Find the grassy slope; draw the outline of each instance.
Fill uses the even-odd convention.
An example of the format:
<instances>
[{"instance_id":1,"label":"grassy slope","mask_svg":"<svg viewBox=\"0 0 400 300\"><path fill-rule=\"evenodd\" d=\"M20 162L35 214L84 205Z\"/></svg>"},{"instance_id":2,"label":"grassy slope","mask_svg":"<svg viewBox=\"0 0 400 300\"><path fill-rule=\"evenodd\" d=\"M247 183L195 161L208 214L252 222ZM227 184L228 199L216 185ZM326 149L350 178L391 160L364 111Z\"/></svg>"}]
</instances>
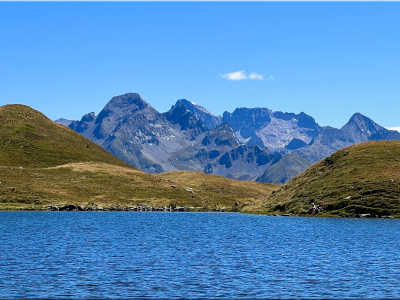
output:
<instances>
[{"instance_id":1,"label":"grassy slope","mask_svg":"<svg viewBox=\"0 0 400 300\"><path fill-rule=\"evenodd\" d=\"M238 181L202 173L180 171L153 175L142 172L127 164L75 132L48 119L40 113L28 107L19 105L7 105L0 108L0 208L34 207L38 208L50 205L62 205L67 204L86 205L93 202L106 207L118 204L123 207L131 204L146 203L153 206L183 205L208 209L214 209L218 207L231 207L237 199L242 204L258 201L278 188L276 185ZM193 188L193 194L185 190L186 186ZM175 184L176 188L170 186Z\"/></svg>"},{"instance_id":2,"label":"grassy slope","mask_svg":"<svg viewBox=\"0 0 400 300\"><path fill-rule=\"evenodd\" d=\"M252 212L275 213L286 213L305 214L310 207L312 202L317 203L324 202L325 215L353 216L362 213L370 213L376 215L400 215L400 141L377 141L355 145L339 151L308 169L281 188L256 205L246 207L245 211Z\"/></svg>"},{"instance_id":3,"label":"grassy slope","mask_svg":"<svg viewBox=\"0 0 400 300\"><path fill-rule=\"evenodd\" d=\"M0 166L37 167L50 167L71 162L83 162L87 161L106 162L121 166L133 168L133 167L119 159L92 142L72 130L50 120L39 112L27 106L19 105L8 105L0 107Z\"/></svg>"}]
</instances>

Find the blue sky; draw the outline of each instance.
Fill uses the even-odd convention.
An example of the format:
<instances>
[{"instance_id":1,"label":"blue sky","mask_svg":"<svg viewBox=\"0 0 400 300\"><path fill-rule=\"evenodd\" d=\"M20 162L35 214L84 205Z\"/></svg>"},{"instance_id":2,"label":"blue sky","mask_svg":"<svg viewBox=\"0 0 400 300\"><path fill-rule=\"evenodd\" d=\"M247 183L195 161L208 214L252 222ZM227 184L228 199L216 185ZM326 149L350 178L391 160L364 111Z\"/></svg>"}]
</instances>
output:
<instances>
[{"instance_id":1,"label":"blue sky","mask_svg":"<svg viewBox=\"0 0 400 300\"><path fill-rule=\"evenodd\" d=\"M314 117L319 124L342 127L354 112L360 112L385 127L400 127L400 3L342 2L130 2L55 2L17 3L0 2L0 105L15 103L27 104L52 118L80 119L87 112L99 112L113 96L135 91L160 112L166 111L179 99L184 98L202 105L214 114L221 114L226 110L231 112L237 107L265 107L275 110L298 113L302 111Z\"/></svg>"}]
</instances>

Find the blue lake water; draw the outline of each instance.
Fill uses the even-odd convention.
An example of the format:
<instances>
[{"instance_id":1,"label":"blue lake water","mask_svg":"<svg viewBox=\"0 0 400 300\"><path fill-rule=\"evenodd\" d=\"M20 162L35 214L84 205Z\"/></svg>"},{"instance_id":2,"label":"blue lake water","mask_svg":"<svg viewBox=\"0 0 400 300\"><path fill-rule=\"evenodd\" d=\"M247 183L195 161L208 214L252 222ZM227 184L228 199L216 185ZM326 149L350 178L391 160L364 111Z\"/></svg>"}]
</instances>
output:
<instances>
[{"instance_id":1,"label":"blue lake water","mask_svg":"<svg viewBox=\"0 0 400 300\"><path fill-rule=\"evenodd\" d=\"M400 220L300 218L294 217L272 217L231 213L94 212L0 212L0 298L246 298L400 298Z\"/></svg>"}]
</instances>

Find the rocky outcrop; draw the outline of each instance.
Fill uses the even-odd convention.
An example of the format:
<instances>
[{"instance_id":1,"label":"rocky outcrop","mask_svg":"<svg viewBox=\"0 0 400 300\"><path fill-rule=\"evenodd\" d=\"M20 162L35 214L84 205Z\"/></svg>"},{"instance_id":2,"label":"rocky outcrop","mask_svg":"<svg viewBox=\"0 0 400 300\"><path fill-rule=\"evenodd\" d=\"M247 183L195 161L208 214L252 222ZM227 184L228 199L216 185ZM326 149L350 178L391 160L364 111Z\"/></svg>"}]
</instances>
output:
<instances>
[{"instance_id":1,"label":"rocky outcrop","mask_svg":"<svg viewBox=\"0 0 400 300\"><path fill-rule=\"evenodd\" d=\"M321 128L313 118L304 113L296 114L292 113L274 112L266 108L238 108L232 113L224 112L223 117L223 122L228 122L232 127L239 141L247 145L251 145L256 144L264 147L272 151L281 151L285 149L294 140L302 141L304 146L311 142L312 138L318 135ZM297 142L296 146L301 145Z\"/></svg>"},{"instance_id":2,"label":"rocky outcrop","mask_svg":"<svg viewBox=\"0 0 400 300\"><path fill-rule=\"evenodd\" d=\"M202 120L205 126L208 130L212 130L219 126L222 122L221 119L223 119L219 116L214 115L208 111L203 107L187 100L185 99L181 99L176 102L176 104L171 107L172 111L176 106L180 105L184 105L191 113L199 119Z\"/></svg>"},{"instance_id":3,"label":"rocky outcrop","mask_svg":"<svg viewBox=\"0 0 400 300\"><path fill-rule=\"evenodd\" d=\"M177 104L174 108L167 112L163 114L166 118L169 121L173 124L179 124L181 130L185 131L189 131L191 139L195 139L198 135L206 131L206 129L201 119L199 119L193 114L182 104Z\"/></svg>"}]
</instances>

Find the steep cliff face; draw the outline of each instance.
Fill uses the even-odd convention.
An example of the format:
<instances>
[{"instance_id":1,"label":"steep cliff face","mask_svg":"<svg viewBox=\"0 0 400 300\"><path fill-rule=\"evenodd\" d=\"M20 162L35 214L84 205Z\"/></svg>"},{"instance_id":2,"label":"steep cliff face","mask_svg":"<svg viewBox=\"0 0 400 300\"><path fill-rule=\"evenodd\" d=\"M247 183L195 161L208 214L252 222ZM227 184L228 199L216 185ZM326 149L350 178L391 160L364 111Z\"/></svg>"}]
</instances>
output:
<instances>
[{"instance_id":1,"label":"steep cliff face","mask_svg":"<svg viewBox=\"0 0 400 300\"><path fill-rule=\"evenodd\" d=\"M203 107L187 100L185 99L181 99L176 102L176 104L171 107L172 111L176 106L180 105L184 105L193 115L202 120L206 128L210 130L214 129L222 123L221 117L219 116L214 115L208 111Z\"/></svg>"},{"instance_id":2,"label":"steep cliff face","mask_svg":"<svg viewBox=\"0 0 400 300\"><path fill-rule=\"evenodd\" d=\"M172 124L176 124L180 125L180 129L189 133L192 139L194 139L200 134L206 131L206 127L204 125L203 120L199 119L194 115L182 104L177 104L174 108L167 112L163 114L168 121Z\"/></svg>"},{"instance_id":3,"label":"steep cliff face","mask_svg":"<svg viewBox=\"0 0 400 300\"><path fill-rule=\"evenodd\" d=\"M303 142L302 144L298 142L296 144L297 148L300 144L304 146L311 142L312 138L318 135L321 128L313 118L304 113L296 114L292 113L274 112L266 108L238 108L232 113L225 112L223 115L223 121L230 124L238 137L239 141L247 145L251 145L256 144L267 148L272 151L281 151L285 149L294 140Z\"/></svg>"}]
</instances>

